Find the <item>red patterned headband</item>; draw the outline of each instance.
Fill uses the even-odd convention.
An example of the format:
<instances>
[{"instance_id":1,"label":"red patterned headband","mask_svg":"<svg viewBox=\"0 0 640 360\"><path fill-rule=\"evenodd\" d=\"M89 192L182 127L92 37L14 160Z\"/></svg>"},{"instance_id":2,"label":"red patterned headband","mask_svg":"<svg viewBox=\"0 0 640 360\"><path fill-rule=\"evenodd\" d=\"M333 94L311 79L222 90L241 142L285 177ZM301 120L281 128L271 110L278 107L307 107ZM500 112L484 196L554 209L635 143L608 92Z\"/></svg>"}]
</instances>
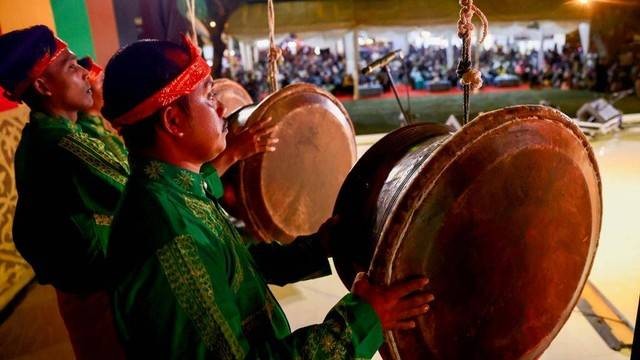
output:
<instances>
[{"instance_id":1,"label":"red patterned headband","mask_svg":"<svg viewBox=\"0 0 640 360\"><path fill-rule=\"evenodd\" d=\"M114 119L112 123L118 127L135 124L137 122L150 116L162 108L172 103L181 97L194 91L198 84L203 80L210 75L211 71L208 64L200 55L199 49L183 34L183 41L189 49L191 61L187 67L182 73L163 88L142 102L126 113Z\"/></svg>"},{"instance_id":2,"label":"red patterned headband","mask_svg":"<svg viewBox=\"0 0 640 360\"><path fill-rule=\"evenodd\" d=\"M11 99L18 100L24 93L35 80L43 74L49 65L55 61L69 46L59 38L55 37L56 48L52 55L49 51L41 58L37 61L30 71L26 79L17 84L13 92L6 92Z\"/></svg>"}]
</instances>

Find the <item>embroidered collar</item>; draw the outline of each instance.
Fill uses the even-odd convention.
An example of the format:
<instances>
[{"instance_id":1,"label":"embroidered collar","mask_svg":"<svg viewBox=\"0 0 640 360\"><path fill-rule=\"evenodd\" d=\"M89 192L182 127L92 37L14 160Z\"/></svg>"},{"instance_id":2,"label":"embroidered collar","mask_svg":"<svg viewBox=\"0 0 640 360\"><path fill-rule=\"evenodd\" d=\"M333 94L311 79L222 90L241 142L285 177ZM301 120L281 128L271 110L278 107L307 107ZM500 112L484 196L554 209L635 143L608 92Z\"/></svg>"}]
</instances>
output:
<instances>
[{"instance_id":1,"label":"embroidered collar","mask_svg":"<svg viewBox=\"0 0 640 360\"><path fill-rule=\"evenodd\" d=\"M204 179L201 174L197 173L166 163L155 160L141 159L132 159L133 173L142 178L149 181L156 182L169 185L183 192L186 192L201 197L205 197Z\"/></svg>"},{"instance_id":2,"label":"embroidered collar","mask_svg":"<svg viewBox=\"0 0 640 360\"><path fill-rule=\"evenodd\" d=\"M35 111L30 112L30 121L39 127L46 128L60 128L60 127L69 129L75 132L80 132L80 129L78 125L65 117L61 116L55 116L49 115L41 112Z\"/></svg>"},{"instance_id":3,"label":"embroidered collar","mask_svg":"<svg viewBox=\"0 0 640 360\"><path fill-rule=\"evenodd\" d=\"M78 118L79 121L83 121L90 124L99 126L103 124L102 120L99 116L87 114L88 113L79 113Z\"/></svg>"}]
</instances>

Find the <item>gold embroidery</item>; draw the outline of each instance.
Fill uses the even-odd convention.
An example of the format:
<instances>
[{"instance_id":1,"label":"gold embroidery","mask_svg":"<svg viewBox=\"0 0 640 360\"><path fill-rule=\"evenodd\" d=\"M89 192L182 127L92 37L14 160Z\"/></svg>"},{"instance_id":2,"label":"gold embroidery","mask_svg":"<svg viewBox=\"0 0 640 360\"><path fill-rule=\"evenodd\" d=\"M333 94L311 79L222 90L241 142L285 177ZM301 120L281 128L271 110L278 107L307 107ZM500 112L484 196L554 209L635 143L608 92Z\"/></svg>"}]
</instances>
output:
<instances>
[{"instance_id":1,"label":"gold embroidery","mask_svg":"<svg viewBox=\"0 0 640 360\"><path fill-rule=\"evenodd\" d=\"M154 180L158 180L163 172L162 164L158 162L152 161L145 167L144 171L147 176L151 179Z\"/></svg>"},{"instance_id":2,"label":"gold embroidery","mask_svg":"<svg viewBox=\"0 0 640 360\"><path fill-rule=\"evenodd\" d=\"M94 220L97 225L110 226L114 217L106 215L98 214L93 214Z\"/></svg>"},{"instance_id":3,"label":"gold embroidery","mask_svg":"<svg viewBox=\"0 0 640 360\"><path fill-rule=\"evenodd\" d=\"M186 190L190 190L193 184L194 180L192 175L185 171L180 171L177 176L175 180L177 184Z\"/></svg>"},{"instance_id":4,"label":"gold embroidery","mask_svg":"<svg viewBox=\"0 0 640 360\"><path fill-rule=\"evenodd\" d=\"M190 198L185 196L184 199L186 205L192 213L206 225L213 232L214 236L222 241L225 241L231 250L235 264L235 272L233 275L232 285L231 286L234 292L237 293L244 278L243 268L235 247L239 245L233 243L234 236L230 232L230 228L228 224L225 224L223 219L216 218L217 210L212 205L196 199Z\"/></svg>"},{"instance_id":5,"label":"gold embroidery","mask_svg":"<svg viewBox=\"0 0 640 360\"><path fill-rule=\"evenodd\" d=\"M157 256L162 267L164 273L178 302L193 322L203 341L210 350L217 352L220 357L225 359L244 358L244 352L215 302L214 292L210 277L204 265L200 260L195 242L190 236L184 235L177 237L157 251Z\"/></svg>"},{"instance_id":6,"label":"gold embroidery","mask_svg":"<svg viewBox=\"0 0 640 360\"><path fill-rule=\"evenodd\" d=\"M352 343L348 325L345 331L339 331L343 328L338 324L334 324L325 322L313 331L308 338L304 347L305 358L319 358L337 360L350 358L346 344Z\"/></svg>"},{"instance_id":7,"label":"gold embroidery","mask_svg":"<svg viewBox=\"0 0 640 360\"><path fill-rule=\"evenodd\" d=\"M128 164L120 162L111 152L107 151L103 143L97 140L91 138L87 135L83 133L72 133L62 138L58 145L67 150L100 172L124 186L127 180L127 176L117 169L119 168L124 169L128 174Z\"/></svg>"}]
</instances>

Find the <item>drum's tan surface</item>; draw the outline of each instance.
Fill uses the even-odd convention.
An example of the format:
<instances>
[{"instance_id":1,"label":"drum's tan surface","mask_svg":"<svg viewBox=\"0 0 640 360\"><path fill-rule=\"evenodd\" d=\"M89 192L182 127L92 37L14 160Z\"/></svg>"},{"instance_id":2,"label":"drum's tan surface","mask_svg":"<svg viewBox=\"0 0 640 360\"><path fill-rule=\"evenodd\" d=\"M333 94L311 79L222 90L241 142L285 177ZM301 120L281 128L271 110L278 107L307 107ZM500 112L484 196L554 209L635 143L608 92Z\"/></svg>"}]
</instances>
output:
<instances>
[{"instance_id":1,"label":"drum's tan surface","mask_svg":"<svg viewBox=\"0 0 640 360\"><path fill-rule=\"evenodd\" d=\"M232 126L254 126L271 117L279 123L274 136L281 140L277 145L277 151L256 156L239 164L235 199L242 210L238 212L254 235L265 242L275 240L286 243L298 236L315 232L323 222L331 216L337 194L341 185L356 159L355 135L349 117L340 103L329 93L307 84L294 84L271 95L255 108L248 108L230 120L240 123Z\"/></svg>"},{"instance_id":2,"label":"drum's tan surface","mask_svg":"<svg viewBox=\"0 0 640 360\"><path fill-rule=\"evenodd\" d=\"M602 210L599 173L590 146L576 127L562 114L552 109L535 106L519 106L484 114L452 136L439 134L433 130L425 131L421 143L403 145L405 153L394 165L374 175L385 179L372 203L375 208L372 233L366 234L376 245L370 265L370 274L373 281L386 284L420 274L431 278L430 290L437 296L430 312L419 319L417 330L387 333L386 359L536 359L549 344L567 319L578 298L591 266L599 235ZM346 196L339 199L338 205L349 200Z\"/></svg>"},{"instance_id":3,"label":"drum's tan surface","mask_svg":"<svg viewBox=\"0 0 640 360\"><path fill-rule=\"evenodd\" d=\"M246 90L238 83L225 78L213 79L213 90L217 98L223 105L225 110L223 114L223 118L243 107L253 103L252 99Z\"/></svg>"}]
</instances>

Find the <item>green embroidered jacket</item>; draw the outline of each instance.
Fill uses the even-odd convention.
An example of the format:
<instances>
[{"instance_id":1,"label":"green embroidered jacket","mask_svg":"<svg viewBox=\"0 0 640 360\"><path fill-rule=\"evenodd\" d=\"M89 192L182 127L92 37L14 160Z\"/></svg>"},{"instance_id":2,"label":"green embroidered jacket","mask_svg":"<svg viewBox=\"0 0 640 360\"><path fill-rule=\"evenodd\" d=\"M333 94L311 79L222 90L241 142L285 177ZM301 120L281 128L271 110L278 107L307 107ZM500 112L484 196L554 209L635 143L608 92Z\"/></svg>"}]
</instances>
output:
<instances>
[{"instance_id":1,"label":"green embroidered jacket","mask_svg":"<svg viewBox=\"0 0 640 360\"><path fill-rule=\"evenodd\" d=\"M128 151L122 141L104 126L104 120L102 117L88 114L80 114L77 123L81 130L90 136L103 142L108 150L122 160L128 163ZM222 182L216 171L212 166L207 164L202 167L201 172L208 186L206 190L217 198L222 197L224 189Z\"/></svg>"},{"instance_id":2,"label":"green embroidered jacket","mask_svg":"<svg viewBox=\"0 0 640 360\"><path fill-rule=\"evenodd\" d=\"M99 279L104 262L111 221L129 174L129 165L106 149L103 142L86 134L78 125L63 117L53 117L37 112L32 112L29 123L25 126L15 157L16 184L18 193L18 199L13 227L13 238L20 253L33 267L40 283L51 284L64 291L81 292L91 291L100 286Z\"/></svg>"},{"instance_id":3,"label":"green embroidered jacket","mask_svg":"<svg viewBox=\"0 0 640 360\"><path fill-rule=\"evenodd\" d=\"M105 144L105 148L113 154L120 160L124 162L128 162L128 153L122 141L104 126L104 118L98 116L80 113L77 124L82 130L90 136L95 138L101 141Z\"/></svg>"},{"instance_id":4,"label":"green embroidered jacket","mask_svg":"<svg viewBox=\"0 0 640 360\"><path fill-rule=\"evenodd\" d=\"M29 122L25 127L15 155L16 182L18 193L18 199L13 227L13 238L19 251L35 270L39 282L52 285L61 290L72 292L89 292L104 287L102 280L106 262L105 257L112 219L130 173L126 148L122 142L105 128L102 119L81 114L76 124L62 117L57 118L33 111ZM219 197L222 193L222 184L213 167L206 165L203 170L210 192Z\"/></svg>"},{"instance_id":5,"label":"green embroidered jacket","mask_svg":"<svg viewBox=\"0 0 640 360\"><path fill-rule=\"evenodd\" d=\"M114 311L117 327L130 358L194 359L339 359L370 358L382 343L382 329L376 314L370 306L353 295L346 295L326 317L323 323L306 327L291 333L286 317L267 286L267 282L282 284L327 274L331 272L317 240L312 237L301 237L288 246L275 244L245 245L214 197L208 192L202 175L156 161L135 160L132 175L127 185L120 209L115 216L109 248L109 259L114 263L110 273Z\"/></svg>"}]
</instances>

